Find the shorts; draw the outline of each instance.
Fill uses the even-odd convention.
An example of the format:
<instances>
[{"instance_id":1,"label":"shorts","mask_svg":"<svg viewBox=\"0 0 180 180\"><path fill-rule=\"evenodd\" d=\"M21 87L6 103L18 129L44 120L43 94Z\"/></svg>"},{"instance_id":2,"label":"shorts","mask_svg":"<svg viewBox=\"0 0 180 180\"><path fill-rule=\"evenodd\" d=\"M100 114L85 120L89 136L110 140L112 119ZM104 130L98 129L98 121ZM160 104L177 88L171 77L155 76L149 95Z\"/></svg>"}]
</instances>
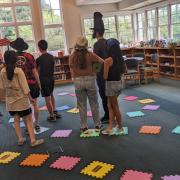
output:
<instances>
[{"instance_id":1,"label":"shorts","mask_svg":"<svg viewBox=\"0 0 180 180\"><path fill-rule=\"evenodd\" d=\"M120 81L106 81L106 88L105 92L106 96L119 96L121 92L122 86L122 82Z\"/></svg>"},{"instance_id":2,"label":"shorts","mask_svg":"<svg viewBox=\"0 0 180 180\"><path fill-rule=\"evenodd\" d=\"M23 117L31 114L32 112L31 108L21 111L9 111L9 112L11 116L18 115L21 117Z\"/></svg>"},{"instance_id":3,"label":"shorts","mask_svg":"<svg viewBox=\"0 0 180 180\"><path fill-rule=\"evenodd\" d=\"M50 96L53 92L54 88L54 80L50 78L42 78L44 79L40 79L41 83L41 91L42 97L46 97Z\"/></svg>"},{"instance_id":4,"label":"shorts","mask_svg":"<svg viewBox=\"0 0 180 180\"><path fill-rule=\"evenodd\" d=\"M30 92L31 97L34 99L38 98L40 94L40 89L38 85L36 84L29 84Z\"/></svg>"}]
</instances>

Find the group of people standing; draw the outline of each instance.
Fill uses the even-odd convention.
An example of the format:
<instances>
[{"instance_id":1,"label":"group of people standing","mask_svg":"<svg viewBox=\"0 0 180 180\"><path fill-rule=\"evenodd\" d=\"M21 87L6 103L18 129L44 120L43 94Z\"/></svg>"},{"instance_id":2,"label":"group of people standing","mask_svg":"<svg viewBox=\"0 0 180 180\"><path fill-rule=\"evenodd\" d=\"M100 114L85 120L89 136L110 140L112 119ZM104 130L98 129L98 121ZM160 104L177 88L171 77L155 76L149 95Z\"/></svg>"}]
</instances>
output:
<instances>
[{"instance_id":1,"label":"group of people standing","mask_svg":"<svg viewBox=\"0 0 180 180\"><path fill-rule=\"evenodd\" d=\"M125 67L118 40L112 38L107 40L103 38L105 30L101 12L95 12L94 17L93 38L97 38L97 41L94 45L94 52L88 51L88 42L86 38L82 36L78 37L74 48L74 52L69 56L69 64L75 88L75 92L77 97L77 103L80 113L80 128L83 133L89 133L87 122L87 97L89 101L95 126L95 130L100 132L102 129L102 123L109 123L108 127L101 133L111 135L114 133L113 128L115 118L117 121L118 125L116 129L119 133L123 133L121 113L119 109L117 98L121 91L121 76L125 71ZM14 119L15 128L18 139L18 145L23 145L26 140L21 133L20 124L20 118L22 117L25 122L26 130L30 137L30 143L32 147L42 144L45 140L41 139L37 140L33 131L40 131L39 120L39 111L37 103L37 100L40 94L45 98L46 104L49 114L48 121L54 122L62 116L56 111L55 99L53 95L54 83L54 57L47 52L48 44L45 40L40 40L38 43L39 51L41 52L41 56L35 60L33 56L29 53L25 52L28 48L28 44L21 38L17 38L14 42L13 40L10 45L16 51L9 50L4 53L4 60L5 64L2 68L0 74L0 87L6 90L6 107L10 114ZM100 97L101 97L104 110L104 116L100 119L99 113L97 89L96 84L98 85ZM100 68L96 73L93 67L96 63ZM32 118L32 109L34 113L34 124Z\"/></svg>"},{"instance_id":2,"label":"group of people standing","mask_svg":"<svg viewBox=\"0 0 180 180\"><path fill-rule=\"evenodd\" d=\"M5 63L1 70L0 75L0 88L5 89L6 93L6 108L10 115L14 117L14 122L15 126L16 134L18 138L18 145L23 145L26 141L21 132L20 125L20 118L23 118L26 127L24 132L29 135L32 147L34 147L44 143L43 139L36 140L34 131L39 132L40 130L39 119L39 110L37 102L38 97L40 96L40 92L45 99L47 108L49 113L47 120L54 122L62 116L56 111L55 100L53 95L54 85L54 57L47 52L48 44L45 40L40 40L38 43L39 51L41 52L41 56L35 60L33 56L29 53L25 52L28 48L28 44L21 38L17 38L16 40L11 42L10 45L16 51L10 50L6 51L4 55L4 61ZM34 113L34 117L32 117L32 109ZM34 118L34 123L32 122Z\"/></svg>"},{"instance_id":3,"label":"group of people standing","mask_svg":"<svg viewBox=\"0 0 180 180\"><path fill-rule=\"evenodd\" d=\"M96 38L97 40L93 48L93 52L88 52L88 42L86 38L82 36L78 37L76 41L75 49L73 53L70 57L69 63L71 71L72 76L74 81L76 96L77 96L77 102L80 113L80 120L81 131L84 133L89 133L87 123L87 118L86 114L87 110L87 98L88 98L91 109L96 131L101 131L102 127L102 123L109 123L108 127L101 133L111 135L115 132L113 130L114 122L115 118L118 124L115 130L119 133L123 133L121 112L120 112L117 98L121 91L121 78L122 74L126 71L125 65L120 48L120 44L118 40L111 38L107 40L103 37L105 31L104 24L102 18L102 14L99 12L94 12L94 27L92 28L93 32L93 38ZM98 99L97 93L96 82L98 86L99 92L101 98L104 111L104 115L100 120L99 116ZM95 63L99 63L100 68L99 72L95 73L93 66Z\"/></svg>"}]
</instances>

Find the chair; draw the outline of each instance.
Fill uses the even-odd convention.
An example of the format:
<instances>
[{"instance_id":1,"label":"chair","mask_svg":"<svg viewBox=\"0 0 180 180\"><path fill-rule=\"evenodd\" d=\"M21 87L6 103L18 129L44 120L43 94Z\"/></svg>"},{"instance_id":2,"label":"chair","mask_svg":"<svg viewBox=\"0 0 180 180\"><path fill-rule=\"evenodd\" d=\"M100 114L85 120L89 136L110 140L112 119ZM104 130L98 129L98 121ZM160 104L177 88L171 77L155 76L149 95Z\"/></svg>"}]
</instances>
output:
<instances>
[{"instance_id":1,"label":"chair","mask_svg":"<svg viewBox=\"0 0 180 180\"><path fill-rule=\"evenodd\" d=\"M129 81L135 80L134 81L136 82L137 80L139 85L140 83L140 77L139 62L137 60L132 57L133 58L127 58L129 59L125 60L125 64L126 64L127 71L123 76L124 85L126 86L126 82Z\"/></svg>"}]
</instances>

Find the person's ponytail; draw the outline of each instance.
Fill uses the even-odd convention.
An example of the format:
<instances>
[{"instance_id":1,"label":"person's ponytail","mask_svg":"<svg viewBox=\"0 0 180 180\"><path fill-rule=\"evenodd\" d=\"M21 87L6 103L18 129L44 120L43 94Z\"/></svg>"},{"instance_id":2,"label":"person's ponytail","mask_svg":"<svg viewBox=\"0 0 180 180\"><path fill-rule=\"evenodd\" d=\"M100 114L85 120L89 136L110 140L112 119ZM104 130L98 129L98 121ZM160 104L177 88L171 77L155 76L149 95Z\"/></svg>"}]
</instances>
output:
<instances>
[{"instance_id":1,"label":"person's ponytail","mask_svg":"<svg viewBox=\"0 0 180 180\"><path fill-rule=\"evenodd\" d=\"M4 59L6 66L6 70L7 78L8 80L12 80L14 75L14 71L16 66L17 58L16 52L14 51L6 51L4 55Z\"/></svg>"}]
</instances>

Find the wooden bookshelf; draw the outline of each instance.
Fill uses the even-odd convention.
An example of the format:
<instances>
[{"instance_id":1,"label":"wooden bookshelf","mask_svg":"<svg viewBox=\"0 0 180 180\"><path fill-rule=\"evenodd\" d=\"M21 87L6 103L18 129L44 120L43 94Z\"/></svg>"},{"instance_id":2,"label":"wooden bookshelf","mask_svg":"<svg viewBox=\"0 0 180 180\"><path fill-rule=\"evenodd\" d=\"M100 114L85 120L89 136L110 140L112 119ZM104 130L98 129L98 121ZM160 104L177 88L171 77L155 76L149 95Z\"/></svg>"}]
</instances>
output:
<instances>
[{"instance_id":1,"label":"wooden bookshelf","mask_svg":"<svg viewBox=\"0 0 180 180\"><path fill-rule=\"evenodd\" d=\"M64 56L62 57L55 57L55 61L54 74L55 84L63 84L70 83L72 82L70 70L69 65L69 56Z\"/></svg>"},{"instance_id":2,"label":"wooden bookshelf","mask_svg":"<svg viewBox=\"0 0 180 180\"><path fill-rule=\"evenodd\" d=\"M133 53L132 52L132 48L121 48L122 55L127 57L131 57Z\"/></svg>"},{"instance_id":3,"label":"wooden bookshelf","mask_svg":"<svg viewBox=\"0 0 180 180\"><path fill-rule=\"evenodd\" d=\"M157 49L158 48L144 48L144 55L145 59L144 60L145 66L151 66L159 68Z\"/></svg>"}]
</instances>

